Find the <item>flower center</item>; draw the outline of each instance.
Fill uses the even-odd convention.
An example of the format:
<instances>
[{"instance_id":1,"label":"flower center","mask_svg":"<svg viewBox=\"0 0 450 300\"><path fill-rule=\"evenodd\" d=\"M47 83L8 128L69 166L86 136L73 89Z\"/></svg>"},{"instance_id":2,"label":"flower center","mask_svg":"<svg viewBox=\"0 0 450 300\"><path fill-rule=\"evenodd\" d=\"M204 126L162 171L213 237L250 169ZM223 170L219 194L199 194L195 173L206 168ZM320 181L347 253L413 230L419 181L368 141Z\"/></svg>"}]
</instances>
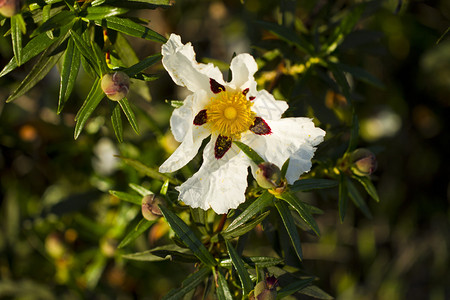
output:
<instances>
[{"instance_id":1,"label":"flower center","mask_svg":"<svg viewBox=\"0 0 450 300\"><path fill-rule=\"evenodd\" d=\"M207 121L210 126L212 132L234 139L239 139L242 133L248 130L253 125L256 114L250 109L253 104L252 102L248 101L244 93L240 92L234 92L222 91L216 96L211 99L211 103L206 106Z\"/></svg>"}]
</instances>

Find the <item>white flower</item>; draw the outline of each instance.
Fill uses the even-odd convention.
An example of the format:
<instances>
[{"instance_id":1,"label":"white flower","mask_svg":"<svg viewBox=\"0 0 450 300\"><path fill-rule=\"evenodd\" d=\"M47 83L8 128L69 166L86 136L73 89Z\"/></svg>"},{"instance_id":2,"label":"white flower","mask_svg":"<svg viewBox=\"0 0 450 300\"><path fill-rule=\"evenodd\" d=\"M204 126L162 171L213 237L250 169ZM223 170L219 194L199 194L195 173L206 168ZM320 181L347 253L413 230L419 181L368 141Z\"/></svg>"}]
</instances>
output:
<instances>
[{"instance_id":1,"label":"white flower","mask_svg":"<svg viewBox=\"0 0 450 300\"><path fill-rule=\"evenodd\" d=\"M159 170L164 173L176 171L188 163L197 153L204 139L212 136L203 153L203 163L198 172L176 189L180 192L180 200L194 208L199 207L205 210L212 208L217 214L223 214L245 201L245 190L247 186L248 167L251 166L254 175L257 167L233 142L238 140L251 147L264 159L275 164L281 168L284 162L290 157L286 178L291 185L301 174L310 170L315 148L323 139L325 133L321 128L316 128L309 118L281 118L282 113L288 108L287 102L275 100L273 96L265 90L256 91L256 82L253 76L257 69L257 64L250 54L241 54L234 57L231 63L232 78L231 82L225 82L219 69L213 65L197 63L191 43L182 44L180 36L172 34L166 44L162 46L163 64L175 83L190 90L193 93L187 96L182 106L175 109L170 121L171 129L175 139L182 143L175 151L161 166Z\"/></svg>"}]
</instances>

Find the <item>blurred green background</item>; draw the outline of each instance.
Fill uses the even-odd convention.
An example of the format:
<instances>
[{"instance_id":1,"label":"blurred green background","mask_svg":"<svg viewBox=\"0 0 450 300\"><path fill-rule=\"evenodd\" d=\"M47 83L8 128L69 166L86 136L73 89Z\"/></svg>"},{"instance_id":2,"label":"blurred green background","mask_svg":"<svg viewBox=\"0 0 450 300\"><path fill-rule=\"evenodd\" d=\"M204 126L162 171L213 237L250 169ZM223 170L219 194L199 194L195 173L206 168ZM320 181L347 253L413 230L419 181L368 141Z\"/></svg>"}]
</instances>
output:
<instances>
[{"instance_id":1,"label":"blurred green background","mask_svg":"<svg viewBox=\"0 0 450 300\"><path fill-rule=\"evenodd\" d=\"M192 268L189 264L181 265L168 262L142 263L123 260L121 254L133 251L142 251L164 242L167 228L162 221L128 248L117 250L116 246L138 218L139 210L109 195L108 190L128 190L128 182L144 185L157 192L160 183L152 181L126 166L115 154L138 159L150 166L158 166L175 147L168 131L168 120L172 109L164 100L184 98L159 64L150 71L161 76L159 80L149 83L152 99L151 103L132 93L129 97L137 111L141 133L137 137L127 125L123 144L117 144L107 116L108 106L99 107L77 142L73 140L74 116L90 88L91 78L80 73L73 98L61 114L55 115L60 76L55 70L28 94L7 105L4 101L13 86L22 80L32 66L26 65L0 80L0 225L0 299L158 299L171 288L177 287ZM378 168L373 177L381 202L368 201L374 219L368 219L351 206L342 225L339 220L337 208L337 189L307 196L326 212L317 218L323 236L319 239L302 234L305 271L318 276L317 285L338 299L450 299L450 159L449 117L450 113L450 34L444 35L450 24L450 2L442 1L374 1L373 13L357 24L365 32L357 39L347 39L342 46L346 62L363 68L378 78L385 86L380 88L359 82L354 83L353 90L358 97L356 105L361 127L359 147L368 147L377 154ZM174 32L181 35L183 42L192 41L199 61L219 60L228 63L234 53L248 52L261 56L264 41L254 21L283 22L279 1L190 1L177 1L171 8L141 11L138 16L150 19L150 28L164 35ZM281 1L288 9L295 8L295 14L306 29L319 28L357 1ZM312 84L295 91L289 99L292 110L307 113L308 107L325 106L327 91ZM129 39L140 58L159 52L161 45L137 39ZM1 68L13 57L10 41L2 36L0 40ZM322 123L329 116L335 118L331 110L315 112ZM365 36L376 37L376 42L363 44ZM354 40L363 41L356 52Z\"/></svg>"}]
</instances>

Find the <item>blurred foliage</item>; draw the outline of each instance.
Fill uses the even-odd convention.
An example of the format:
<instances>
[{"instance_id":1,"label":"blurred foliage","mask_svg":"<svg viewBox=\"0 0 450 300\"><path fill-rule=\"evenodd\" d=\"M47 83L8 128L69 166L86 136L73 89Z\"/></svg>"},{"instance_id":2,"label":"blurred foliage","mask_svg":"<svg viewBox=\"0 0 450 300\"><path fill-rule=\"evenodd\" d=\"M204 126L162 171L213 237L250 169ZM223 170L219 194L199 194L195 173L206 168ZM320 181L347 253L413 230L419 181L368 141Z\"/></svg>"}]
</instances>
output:
<instances>
[{"instance_id":1,"label":"blurred foliage","mask_svg":"<svg viewBox=\"0 0 450 300\"><path fill-rule=\"evenodd\" d=\"M206 1L26 1L20 14L26 25L25 35L20 17L2 19L0 46L2 70L11 64L21 65L0 76L0 94L3 100L0 106L0 180L1 186L0 279L0 297L32 299L158 299L172 290L172 295L190 290L189 296L197 299L218 288L218 296L226 299L228 274L239 279L230 291L253 289L253 281L264 278L264 270L280 279L280 296L299 290L298 299L328 297L321 289L338 299L448 299L450 295L450 209L448 124L450 81L449 4L445 1L422 2L390 1ZM167 127L172 108L163 100L183 98L158 62L163 35L174 31L195 45L198 60L217 63L225 73L233 53L250 52L259 60L258 84L289 104L288 116L312 116L327 133L327 139L317 151L315 168L308 175L310 181L298 181L291 189L307 209L293 205L298 213L290 214L289 207L294 201L286 195L275 202L253 184L250 190L260 202L247 201L241 208L240 222L222 224L219 216L174 206L176 196L172 187L192 174L200 162L199 156L174 177L162 177L148 166L157 166L177 147ZM127 105L119 105L132 125L121 128L112 102L104 101L84 115L83 124L74 121L89 101L92 86L99 102L104 97L95 85L104 73L118 67L133 77ZM377 155L378 169L369 180L353 174L346 159L355 148L366 147ZM36 50L35 45L27 51L44 51L43 57L27 57L19 45L27 45L34 38L58 41L59 29L69 24L71 29L68 40L53 48L49 45ZM140 200L155 192L168 206L161 211L165 218L149 221L142 218ZM140 29L147 19L154 38L146 41L130 27L107 26L112 49L105 45L104 20L130 19ZM202 261L203 265L217 264L209 251L224 254L213 274L217 281L207 280L202 289L192 289L210 275L211 268L196 268L192 262ZM75 56L78 50L78 66L64 67L64 60L53 57ZM62 91L60 74L66 74L73 85L72 92ZM207 249L199 245L222 245L220 249ZM236 247L230 241L242 235ZM311 229L320 229L319 239ZM224 230L220 236L216 234L221 225ZM112 56L108 66L106 52ZM198 236L210 239L197 242Z\"/></svg>"}]
</instances>

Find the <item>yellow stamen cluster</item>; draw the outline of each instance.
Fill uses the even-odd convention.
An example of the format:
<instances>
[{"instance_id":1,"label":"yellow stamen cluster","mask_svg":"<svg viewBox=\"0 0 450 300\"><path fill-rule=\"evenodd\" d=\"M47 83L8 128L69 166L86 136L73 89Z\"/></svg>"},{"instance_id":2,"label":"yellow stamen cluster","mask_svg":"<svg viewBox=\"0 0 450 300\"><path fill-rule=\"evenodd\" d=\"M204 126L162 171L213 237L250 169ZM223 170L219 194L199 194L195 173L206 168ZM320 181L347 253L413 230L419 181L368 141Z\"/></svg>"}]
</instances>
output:
<instances>
[{"instance_id":1,"label":"yellow stamen cluster","mask_svg":"<svg viewBox=\"0 0 450 300\"><path fill-rule=\"evenodd\" d=\"M206 107L207 113L207 120L212 132L231 138L234 140L239 139L242 133L248 130L254 121L255 113L251 111L252 102L248 100L242 92L234 92L222 91L212 98L211 99L211 103Z\"/></svg>"}]
</instances>

